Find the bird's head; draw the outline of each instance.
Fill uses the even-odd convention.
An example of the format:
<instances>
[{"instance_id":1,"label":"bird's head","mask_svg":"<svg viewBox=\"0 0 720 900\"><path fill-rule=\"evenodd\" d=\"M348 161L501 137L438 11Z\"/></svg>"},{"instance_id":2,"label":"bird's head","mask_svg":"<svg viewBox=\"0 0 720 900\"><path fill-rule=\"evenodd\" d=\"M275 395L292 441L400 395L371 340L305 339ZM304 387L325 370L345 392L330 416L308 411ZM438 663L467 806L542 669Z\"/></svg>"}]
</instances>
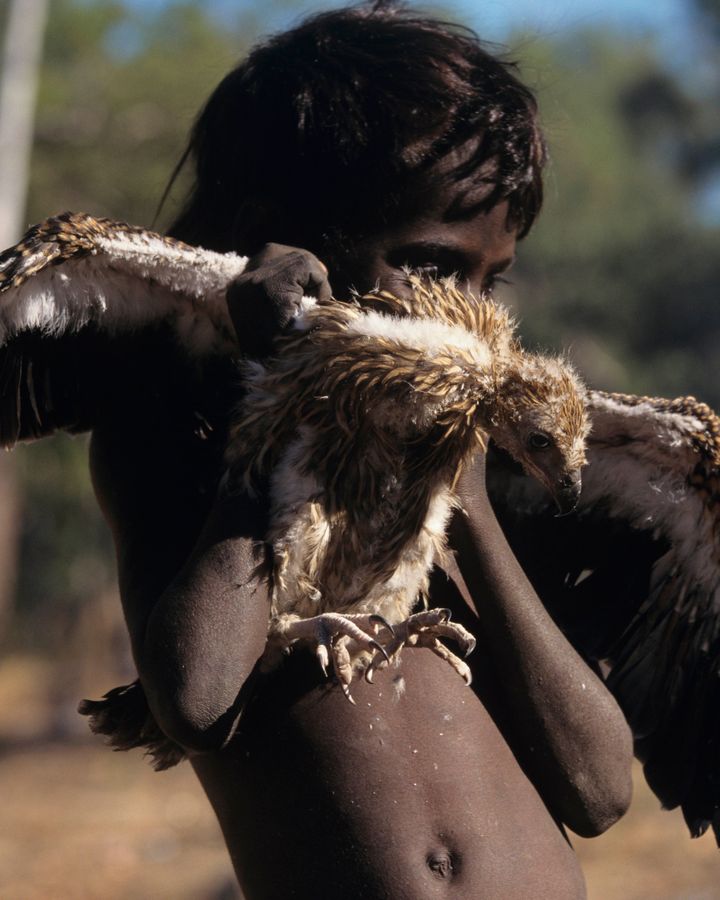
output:
<instances>
[{"instance_id":1,"label":"bird's head","mask_svg":"<svg viewBox=\"0 0 720 900\"><path fill-rule=\"evenodd\" d=\"M527 474L534 477L550 491L561 515L571 512L577 505L581 488L581 470L586 461L585 448L590 425L585 406L585 388L569 364L560 359L522 353L503 375L498 386L497 412L490 429L492 439L519 463Z\"/></svg>"}]
</instances>

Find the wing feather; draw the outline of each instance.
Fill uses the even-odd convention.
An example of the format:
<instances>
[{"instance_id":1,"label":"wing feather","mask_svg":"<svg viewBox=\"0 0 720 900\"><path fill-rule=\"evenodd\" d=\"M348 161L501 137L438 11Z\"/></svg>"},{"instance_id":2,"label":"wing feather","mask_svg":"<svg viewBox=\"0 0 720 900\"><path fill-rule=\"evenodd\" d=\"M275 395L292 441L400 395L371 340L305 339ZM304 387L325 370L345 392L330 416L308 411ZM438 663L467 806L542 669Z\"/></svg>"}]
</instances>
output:
<instances>
[{"instance_id":1,"label":"wing feather","mask_svg":"<svg viewBox=\"0 0 720 900\"><path fill-rule=\"evenodd\" d=\"M158 328L168 329L189 355L224 354L234 350L233 331L225 303L226 286L243 272L247 258L208 251L127 224L81 214L65 213L32 227L20 243L0 254L0 445L9 446L18 440L39 437L58 428L80 429L90 427L108 349L118 337Z\"/></svg>"},{"instance_id":2,"label":"wing feather","mask_svg":"<svg viewBox=\"0 0 720 900\"><path fill-rule=\"evenodd\" d=\"M575 646L602 672L633 728L637 756L643 761L648 782L666 808L681 807L693 837L712 827L720 845L720 542L719 495L720 474L720 421L710 408L690 397L670 400L591 392L588 401L593 424L578 511L565 519L552 519L549 499L497 457L489 481L491 495L509 539L544 601Z\"/></svg>"}]
</instances>

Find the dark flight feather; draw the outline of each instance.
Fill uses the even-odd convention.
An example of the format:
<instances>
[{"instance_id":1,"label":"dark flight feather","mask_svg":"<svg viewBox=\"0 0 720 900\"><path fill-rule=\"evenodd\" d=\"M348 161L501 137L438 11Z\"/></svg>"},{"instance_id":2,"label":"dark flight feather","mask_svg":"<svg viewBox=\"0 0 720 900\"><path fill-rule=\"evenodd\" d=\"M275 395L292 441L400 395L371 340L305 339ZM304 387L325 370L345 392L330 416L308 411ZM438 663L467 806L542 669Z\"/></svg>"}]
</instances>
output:
<instances>
[{"instance_id":1,"label":"dark flight feather","mask_svg":"<svg viewBox=\"0 0 720 900\"><path fill-rule=\"evenodd\" d=\"M690 397L667 400L590 392L588 404L592 425L580 504L573 515L555 520L545 499L496 452L488 471L491 497L508 538L539 594L571 641L603 676L628 718L649 785L668 810L680 806L693 837L712 827L720 846L720 420L708 407Z\"/></svg>"}]
</instances>

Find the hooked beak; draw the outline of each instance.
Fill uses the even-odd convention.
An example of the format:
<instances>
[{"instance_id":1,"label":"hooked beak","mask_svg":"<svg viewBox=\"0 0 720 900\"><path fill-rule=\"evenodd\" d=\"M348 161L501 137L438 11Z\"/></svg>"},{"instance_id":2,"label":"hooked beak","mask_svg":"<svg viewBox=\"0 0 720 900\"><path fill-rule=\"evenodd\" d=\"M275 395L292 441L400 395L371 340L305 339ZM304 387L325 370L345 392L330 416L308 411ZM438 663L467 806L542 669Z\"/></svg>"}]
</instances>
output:
<instances>
[{"instance_id":1,"label":"hooked beak","mask_svg":"<svg viewBox=\"0 0 720 900\"><path fill-rule=\"evenodd\" d=\"M563 476L559 481L553 494L558 510L556 517L564 516L574 511L578 503L581 491L582 483L580 470L578 469Z\"/></svg>"}]
</instances>

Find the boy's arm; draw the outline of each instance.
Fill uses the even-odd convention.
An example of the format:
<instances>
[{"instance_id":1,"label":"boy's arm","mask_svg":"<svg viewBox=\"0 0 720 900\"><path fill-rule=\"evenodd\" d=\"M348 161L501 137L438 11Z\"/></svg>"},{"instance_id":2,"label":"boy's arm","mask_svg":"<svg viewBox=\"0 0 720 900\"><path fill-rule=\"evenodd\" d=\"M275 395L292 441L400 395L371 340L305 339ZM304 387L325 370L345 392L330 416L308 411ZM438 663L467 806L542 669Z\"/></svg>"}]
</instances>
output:
<instances>
[{"instance_id":1,"label":"boy's arm","mask_svg":"<svg viewBox=\"0 0 720 900\"><path fill-rule=\"evenodd\" d=\"M243 701L243 689L265 647L269 614L269 599L267 581L256 573L258 565L257 540L263 516L257 505L246 498L218 496L194 549L178 573L154 605L148 619L138 659L138 670L151 709L163 731L176 742L191 750L206 750L220 747L231 735Z\"/></svg>"},{"instance_id":2,"label":"boy's arm","mask_svg":"<svg viewBox=\"0 0 720 900\"><path fill-rule=\"evenodd\" d=\"M631 795L632 738L622 712L597 676L588 668L555 625L538 598L507 543L488 500L484 480L484 457L479 455L459 487L465 512L455 516L451 531L451 545L456 552L458 566L477 608L478 655L485 655L477 663L487 665L493 687L492 712L521 764L554 814L578 834L588 837L602 832L626 811Z\"/></svg>"},{"instance_id":3,"label":"boy's arm","mask_svg":"<svg viewBox=\"0 0 720 900\"><path fill-rule=\"evenodd\" d=\"M227 498L220 493L210 508L195 506L192 495L182 489L183 447L145 431L143 442L126 436L125 430L114 424L96 428L91 445L91 465L96 493L114 533L122 601L136 665L151 710L164 734L190 751L220 747L230 734L244 684L264 650L269 612L269 600L266 580L257 576L257 543L266 528L262 507L242 496Z\"/></svg>"},{"instance_id":4,"label":"boy's arm","mask_svg":"<svg viewBox=\"0 0 720 900\"><path fill-rule=\"evenodd\" d=\"M182 377L175 381L162 358L145 360L144 389L121 383L103 421L95 428L91 445L91 466L96 493L115 536L121 594L135 659L149 706L165 734L188 749L210 749L223 743L229 735L244 685L264 649L269 613L267 582L257 575L257 547L267 530L264 505L243 496L218 496L210 509L197 487L220 476L218 454L203 455L183 420L192 417L192 408L185 409L182 396L188 385ZM330 296L325 267L309 252L272 243L250 259L245 273L228 290L228 303L242 352L265 353L274 334L288 322L303 295Z\"/></svg>"}]
</instances>

